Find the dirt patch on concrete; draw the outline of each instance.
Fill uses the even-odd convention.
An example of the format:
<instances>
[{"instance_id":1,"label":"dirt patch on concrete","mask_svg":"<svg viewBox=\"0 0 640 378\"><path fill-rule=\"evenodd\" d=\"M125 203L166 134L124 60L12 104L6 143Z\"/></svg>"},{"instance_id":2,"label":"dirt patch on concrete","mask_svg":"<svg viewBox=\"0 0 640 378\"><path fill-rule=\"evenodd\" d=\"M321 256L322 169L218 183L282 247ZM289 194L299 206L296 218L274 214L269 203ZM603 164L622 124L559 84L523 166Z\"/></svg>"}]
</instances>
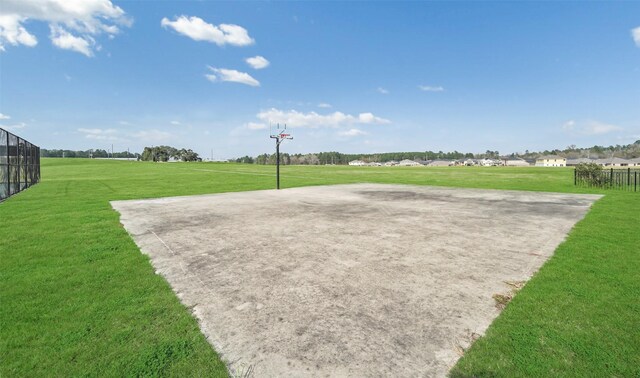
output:
<instances>
[{"instance_id":1,"label":"dirt patch on concrete","mask_svg":"<svg viewBox=\"0 0 640 378\"><path fill-rule=\"evenodd\" d=\"M116 201L111 204L121 215L122 222L144 253L148 254L157 272L165 277L183 303L193 309L203 331L232 371L252 368L256 377L295 376L443 376L460 356L459 352L482 333L499 313L492 295L511 291L510 282L525 282L542 265L598 196L368 184L357 184L132 201Z\"/></svg>"}]
</instances>

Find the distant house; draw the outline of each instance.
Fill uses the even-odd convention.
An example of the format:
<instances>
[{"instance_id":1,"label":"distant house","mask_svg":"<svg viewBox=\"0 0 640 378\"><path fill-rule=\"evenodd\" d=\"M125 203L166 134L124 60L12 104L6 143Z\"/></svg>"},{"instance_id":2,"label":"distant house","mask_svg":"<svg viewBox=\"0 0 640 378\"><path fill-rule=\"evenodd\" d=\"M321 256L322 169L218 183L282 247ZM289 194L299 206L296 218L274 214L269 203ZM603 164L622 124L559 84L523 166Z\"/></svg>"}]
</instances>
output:
<instances>
[{"instance_id":1,"label":"distant house","mask_svg":"<svg viewBox=\"0 0 640 378\"><path fill-rule=\"evenodd\" d=\"M428 164L429 167L436 167L451 166L453 163L451 161L445 160L435 160Z\"/></svg>"},{"instance_id":2,"label":"distant house","mask_svg":"<svg viewBox=\"0 0 640 378\"><path fill-rule=\"evenodd\" d=\"M474 166L478 164L478 162L476 160L472 159L466 159L463 163L464 166Z\"/></svg>"},{"instance_id":3,"label":"distant house","mask_svg":"<svg viewBox=\"0 0 640 378\"><path fill-rule=\"evenodd\" d=\"M368 164L361 160L354 160L347 163L351 166L365 166Z\"/></svg>"},{"instance_id":4,"label":"distant house","mask_svg":"<svg viewBox=\"0 0 640 378\"><path fill-rule=\"evenodd\" d=\"M566 158L555 155L545 155L547 156L542 156L537 158L536 161L535 166L544 167L562 167L566 166Z\"/></svg>"},{"instance_id":5,"label":"distant house","mask_svg":"<svg viewBox=\"0 0 640 378\"><path fill-rule=\"evenodd\" d=\"M384 166L393 166L398 165L398 162L393 160L387 162L386 163L385 161Z\"/></svg>"},{"instance_id":6,"label":"distant house","mask_svg":"<svg viewBox=\"0 0 640 378\"><path fill-rule=\"evenodd\" d=\"M479 165L484 166L496 166L501 165L501 162L497 160L485 158L478 161Z\"/></svg>"},{"instance_id":7,"label":"distant house","mask_svg":"<svg viewBox=\"0 0 640 378\"><path fill-rule=\"evenodd\" d=\"M629 160L618 158L608 158L604 159L597 159L596 163L603 166L604 167L625 167L629 166L631 162Z\"/></svg>"},{"instance_id":8,"label":"distant house","mask_svg":"<svg viewBox=\"0 0 640 378\"><path fill-rule=\"evenodd\" d=\"M583 164L594 163L597 161L595 159L585 158L578 158L576 159L567 159L566 164L568 166L575 166L579 164Z\"/></svg>"},{"instance_id":9,"label":"distant house","mask_svg":"<svg viewBox=\"0 0 640 378\"><path fill-rule=\"evenodd\" d=\"M397 164L400 166L420 166L421 164L416 162L412 160L406 159L404 159Z\"/></svg>"},{"instance_id":10,"label":"distant house","mask_svg":"<svg viewBox=\"0 0 640 378\"><path fill-rule=\"evenodd\" d=\"M640 167L640 157L638 158L630 159L629 162L629 166L631 166Z\"/></svg>"},{"instance_id":11,"label":"distant house","mask_svg":"<svg viewBox=\"0 0 640 378\"><path fill-rule=\"evenodd\" d=\"M523 159L519 158L508 158L503 160L503 165L507 166L522 167L531 165L528 162Z\"/></svg>"}]
</instances>

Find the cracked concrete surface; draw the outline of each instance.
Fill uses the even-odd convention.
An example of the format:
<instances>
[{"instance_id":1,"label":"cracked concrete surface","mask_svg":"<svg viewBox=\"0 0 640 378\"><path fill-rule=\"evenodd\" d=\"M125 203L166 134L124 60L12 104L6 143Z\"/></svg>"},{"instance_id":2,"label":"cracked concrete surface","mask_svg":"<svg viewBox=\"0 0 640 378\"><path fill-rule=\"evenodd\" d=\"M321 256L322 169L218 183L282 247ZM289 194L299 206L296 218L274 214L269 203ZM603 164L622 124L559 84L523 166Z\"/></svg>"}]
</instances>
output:
<instances>
[{"instance_id":1,"label":"cracked concrete surface","mask_svg":"<svg viewBox=\"0 0 640 378\"><path fill-rule=\"evenodd\" d=\"M459 357L458 350L468 347L472 334L482 334L499 312L491 295L511 291L505 281L526 281L549 258L571 228L600 196L373 184L352 184L142 200L111 202L129 233L186 306L192 307L202 330L232 371L252 366L256 377L295 376L376 376L444 376Z\"/></svg>"}]
</instances>

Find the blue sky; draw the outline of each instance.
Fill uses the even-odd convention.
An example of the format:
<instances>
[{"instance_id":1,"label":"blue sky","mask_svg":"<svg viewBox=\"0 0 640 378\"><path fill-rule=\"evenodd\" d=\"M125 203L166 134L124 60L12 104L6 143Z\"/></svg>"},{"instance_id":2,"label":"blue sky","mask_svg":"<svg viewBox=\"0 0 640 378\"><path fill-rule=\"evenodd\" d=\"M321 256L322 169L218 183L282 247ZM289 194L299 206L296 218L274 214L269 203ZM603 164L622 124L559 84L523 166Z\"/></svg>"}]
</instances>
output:
<instances>
[{"instance_id":1,"label":"blue sky","mask_svg":"<svg viewBox=\"0 0 640 378\"><path fill-rule=\"evenodd\" d=\"M475 152L495 150L505 153L579 146L627 144L640 139L640 2L451 2L264 2L53 0L3 0L0 10L0 125L45 148L85 149L96 148L139 151L145 146L162 144L190 148L207 157L219 159L273 152L273 141L269 139L269 123L286 123L295 139L282 146L285 152L339 151L353 153L433 150Z\"/></svg>"}]
</instances>

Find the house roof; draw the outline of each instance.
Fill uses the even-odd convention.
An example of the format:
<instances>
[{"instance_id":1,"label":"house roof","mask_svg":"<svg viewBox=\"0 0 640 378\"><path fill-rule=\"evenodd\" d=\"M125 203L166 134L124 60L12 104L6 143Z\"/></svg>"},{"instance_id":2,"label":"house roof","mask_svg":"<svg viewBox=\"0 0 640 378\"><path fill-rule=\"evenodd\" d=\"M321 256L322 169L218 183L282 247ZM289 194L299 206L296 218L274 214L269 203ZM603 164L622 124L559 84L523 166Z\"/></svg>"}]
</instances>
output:
<instances>
[{"instance_id":1,"label":"house roof","mask_svg":"<svg viewBox=\"0 0 640 378\"><path fill-rule=\"evenodd\" d=\"M596 162L596 159L584 158L579 158L575 159L567 159L567 163L575 163L573 164L582 163L591 163Z\"/></svg>"},{"instance_id":2,"label":"house roof","mask_svg":"<svg viewBox=\"0 0 640 378\"><path fill-rule=\"evenodd\" d=\"M631 161L629 160L615 157L613 158L598 159L596 162L600 164L627 164Z\"/></svg>"},{"instance_id":3,"label":"house roof","mask_svg":"<svg viewBox=\"0 0 640 378\"><path fill-rule=\"evenodd\" d=\"M428 165L431 166L448 166L453 162L446 160L434 160Z\"/></svg>"},{"instance_id":4,"label":"house roof","mask_svg":"<svg viewBox=\"0 0 640 378\"><path fill-rule=\"evenodd\" d=\"M537 160L553 160L564 159L566 158L556 155L545 155L537 158Z\"/></svg>"}]
</instances>

